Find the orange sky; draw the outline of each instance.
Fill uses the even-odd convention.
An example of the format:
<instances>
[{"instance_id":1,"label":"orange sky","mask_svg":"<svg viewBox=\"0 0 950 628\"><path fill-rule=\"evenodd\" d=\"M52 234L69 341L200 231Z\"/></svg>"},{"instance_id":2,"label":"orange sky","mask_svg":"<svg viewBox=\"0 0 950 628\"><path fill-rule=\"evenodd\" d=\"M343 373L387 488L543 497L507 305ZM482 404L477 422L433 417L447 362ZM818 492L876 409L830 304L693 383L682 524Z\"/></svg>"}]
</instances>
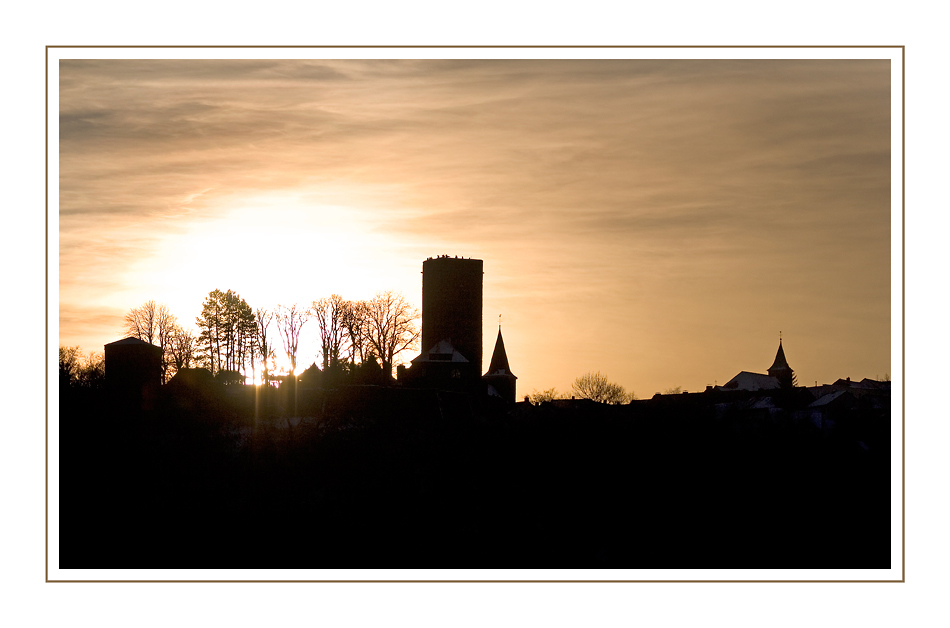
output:
<instances>
[{"instance_id":1,"label":"orange sky","mask_svg":"<svg viewBox=\"0 0 950 628\"><path fill-rule=\"evenodd\" d=\"M553 386L566 393L576 375L598 369L644 398L675 385L694 392L746 370L765 373L774 356L781 329L788 361L804 385L841 378L882 377L891 371L891 153L890 62L886 60L520 60L482 61L66 60L60 61L59 341L90 351L119 338L123 313L149 299L168 304L180 322L192 324L208 291L234 289L254 307L312 300L335 292L353 300L394 288L421 306L421 262L440 253L484 259L485 369L501 313L506 346L520 394ZM309 365L319 349L305 344L299 360Z\"/></svg>"}]
</instances>

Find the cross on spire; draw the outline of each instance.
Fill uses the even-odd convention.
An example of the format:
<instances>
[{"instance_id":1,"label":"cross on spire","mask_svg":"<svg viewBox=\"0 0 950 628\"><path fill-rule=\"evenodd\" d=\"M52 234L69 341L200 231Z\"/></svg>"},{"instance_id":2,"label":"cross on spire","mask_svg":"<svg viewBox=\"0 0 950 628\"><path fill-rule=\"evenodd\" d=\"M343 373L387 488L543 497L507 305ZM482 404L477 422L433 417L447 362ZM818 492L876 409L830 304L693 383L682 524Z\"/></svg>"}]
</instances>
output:
<instances>
[{"instance_id":1,"label":"cross on spire","mask_svg":"<svg viewBox=\"0 0 950 628\"><path fill-rule=\"evenodd\" d=\"M498 323L500 329L502 321L502 316L500 313L498 317Z\"/></svg>"}]
</instances>

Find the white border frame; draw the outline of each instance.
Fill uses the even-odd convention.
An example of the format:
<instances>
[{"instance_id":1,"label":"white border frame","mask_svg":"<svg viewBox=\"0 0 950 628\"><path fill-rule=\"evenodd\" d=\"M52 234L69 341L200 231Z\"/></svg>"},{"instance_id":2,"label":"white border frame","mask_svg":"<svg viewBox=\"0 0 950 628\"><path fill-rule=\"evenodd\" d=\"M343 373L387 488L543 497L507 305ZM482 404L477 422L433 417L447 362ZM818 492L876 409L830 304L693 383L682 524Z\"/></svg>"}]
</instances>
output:
<instances>
[{"instance_id":1,"label":"white border frame","mask_svg":"<svg viewBox=\"0 0 950 628\"><path fill-rule=\"evenodd\" d=\"M904 578L904 441L903 305L904 139L904 47L425 47L118 47L47 47L47 194L48 198L47 301L47 406L47 581L525 581L651 582L740 581L879 581L902 582ZM611 59L885 59L891 60L891 303L892 459L891 568L886 570L814 569L786 570L728 570L562 569L338 570L318 569L296 570L223 570L208 569L132 570L59 569L59 558L59 446L57 382L59 254L58 88L60 59L368 59L391 58L414 59L546 59L550 58Z\"/></svg>"}]
</instances>

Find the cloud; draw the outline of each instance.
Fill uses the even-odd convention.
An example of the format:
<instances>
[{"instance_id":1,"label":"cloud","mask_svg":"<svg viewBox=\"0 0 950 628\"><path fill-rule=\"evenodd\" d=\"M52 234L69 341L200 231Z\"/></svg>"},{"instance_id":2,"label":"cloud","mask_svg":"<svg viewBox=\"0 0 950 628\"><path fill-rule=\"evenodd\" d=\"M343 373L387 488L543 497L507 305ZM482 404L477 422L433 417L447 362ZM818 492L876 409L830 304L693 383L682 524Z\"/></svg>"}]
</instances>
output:
<instances>
[{"instance_id":1,"label":"cloud","mask_svg":"<svg viewBox=\"0 0 950 628\"><path fill-rule=\"evenodd\" d=\"M105 306L87 306L68 303L61 303L59 309L59 323L60 329L59 344L69 346L80 346L85 351L102 351L104 344L123 338L122 325L123 318L126 311L118 308Z\"/></svg>"},{"instance_id":2,"label":"cloud","mask_svg":"<svg viewBox=\"0 0 950 628\"><path fill-rule=\"evenodd\" d=\"M588 320L587 331L538 329L537 336L582 334L585 342L598 332L635 342L617 321L636 316L662 326L682 319L682 329L706 328L699 313L729 331L740 317L760 321L789 315L779 303L816 329L822 310L837 311L857 303L875 312L888 312L887 287L875 278L889 265L890 63L872 60L539 60L332 60L102 60L60 62L60 156L61 284L64 295L100 302L134 296L132 269L159 277L163 252L193 250L204 227L230 225L233 242L254 240L236 235L235 210L252 225L310 211L308 238L294 234L304 256L327 252L322 225L366 256L365 233L390 241L377 250L477 255L489 260L505 302L557 310L562 320ZM244 257L216 241L197 256ZM597 311L584 311L575 301L597 298Z\"/></svg>"}]
</instances>

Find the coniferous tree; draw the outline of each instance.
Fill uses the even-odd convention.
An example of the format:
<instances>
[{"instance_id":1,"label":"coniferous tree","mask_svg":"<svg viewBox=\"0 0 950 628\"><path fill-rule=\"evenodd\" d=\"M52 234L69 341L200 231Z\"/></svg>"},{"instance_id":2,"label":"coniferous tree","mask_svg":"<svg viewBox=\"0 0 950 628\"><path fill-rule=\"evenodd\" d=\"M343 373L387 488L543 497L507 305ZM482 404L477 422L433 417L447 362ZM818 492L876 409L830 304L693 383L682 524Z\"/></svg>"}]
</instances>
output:
<instances>
[{"instance_id":1,"label":"coniferous tree","mask_svg":"<svg viewBox=\"0 0 950 628\"><path fill-rule=\"evenodd\" d=\"M201 316L197 318L196 323L200 331L198 344L200 351L199 358L215 374L223 370L244 372L257 340L255 314L244 299L230 289L226 293L216 289L209 293L203 304Z\"/></svg>"},{"instance_id":2,"label":"coniferous tree","mask_svg":"<svg viewBox=\"0 0 950 628\"><path fill-rule=\"evenodd\" d=\"M196 324L200 331L198 339L199 353L199 361L204 364L213 374L221 370L220 356L221 332L222 322L223 300L224 293L216 289L209 293L202 305L201 315L196 319Z\"/></svg>"}]
</instances>

